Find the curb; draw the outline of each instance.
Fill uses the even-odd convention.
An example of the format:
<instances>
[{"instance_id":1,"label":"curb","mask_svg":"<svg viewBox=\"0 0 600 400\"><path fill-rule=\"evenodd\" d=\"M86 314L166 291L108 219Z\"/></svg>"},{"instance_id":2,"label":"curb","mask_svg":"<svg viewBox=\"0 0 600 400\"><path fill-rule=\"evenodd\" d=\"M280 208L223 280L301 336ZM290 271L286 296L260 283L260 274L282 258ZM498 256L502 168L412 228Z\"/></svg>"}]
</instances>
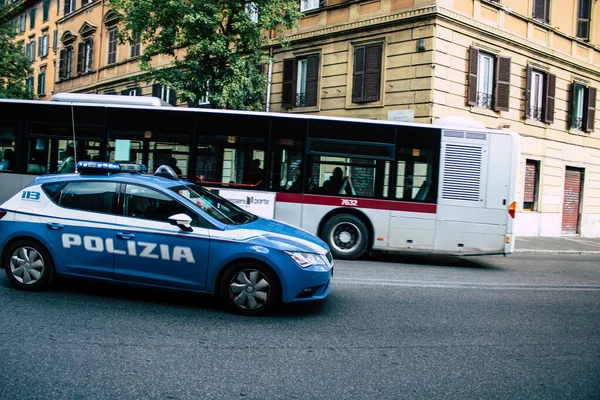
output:
<instances>
[{"instance_id":1,"label":"curb","mask_svg":"<svg viewBox=\"0 0 600 400\"><path fill-rule=\"evenodd\" d=\"M559 254L582 255L595 255L600 254L600 251L590 250L551 250L529 249L515 249L514 253L548 253Z\"/></svg>"}]
</instances>

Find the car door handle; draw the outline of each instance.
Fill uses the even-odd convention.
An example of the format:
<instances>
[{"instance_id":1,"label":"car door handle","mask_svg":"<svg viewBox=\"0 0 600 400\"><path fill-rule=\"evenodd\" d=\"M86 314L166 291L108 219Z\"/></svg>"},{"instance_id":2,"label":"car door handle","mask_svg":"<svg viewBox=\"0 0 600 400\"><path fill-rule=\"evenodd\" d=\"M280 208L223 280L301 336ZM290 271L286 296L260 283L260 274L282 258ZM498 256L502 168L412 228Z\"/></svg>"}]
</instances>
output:
<instances>
[{"instance_id":1,"label":"car door handle","mask_svg":"<svg viewBox=\"0 0 600 400\"><path fill-rule=\"evenodd\" d=\"M135 238L135 234L129 233L120 232L116 235L121 239L125 240L129 240Z\"/></svg>"},{"instance_id":2,"label":"car door handle","mask_svg":"<svg viewBox=\"0 0 600 400\"><path fill-rule=\"evenodd\" d=\"M52 230L59 230L63 228L64 227L63 225L58 223L54 223L50 222L51 223L46 223L47 227Z\"/></svg>"}]
</instances>

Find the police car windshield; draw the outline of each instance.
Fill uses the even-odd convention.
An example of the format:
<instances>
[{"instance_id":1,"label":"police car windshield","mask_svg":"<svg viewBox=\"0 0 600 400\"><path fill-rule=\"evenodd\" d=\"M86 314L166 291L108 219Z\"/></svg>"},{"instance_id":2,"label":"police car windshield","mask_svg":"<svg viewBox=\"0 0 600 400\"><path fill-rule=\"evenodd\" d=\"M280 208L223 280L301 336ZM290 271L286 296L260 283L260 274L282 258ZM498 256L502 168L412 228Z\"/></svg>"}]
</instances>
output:
<instances>
[{"instance_id":1,"label":"police car windshield","mask_svg":"<svg viewBox=\"0 0 600 400\"><path fill-rule=\"evenodd\" d=\"M202 209L216 219L223 223L240 225L255 221L258 217L238 207L227 200L204 188L194 184L171 187L170 190L176 193Z\"/></svg>"}]
</instances>

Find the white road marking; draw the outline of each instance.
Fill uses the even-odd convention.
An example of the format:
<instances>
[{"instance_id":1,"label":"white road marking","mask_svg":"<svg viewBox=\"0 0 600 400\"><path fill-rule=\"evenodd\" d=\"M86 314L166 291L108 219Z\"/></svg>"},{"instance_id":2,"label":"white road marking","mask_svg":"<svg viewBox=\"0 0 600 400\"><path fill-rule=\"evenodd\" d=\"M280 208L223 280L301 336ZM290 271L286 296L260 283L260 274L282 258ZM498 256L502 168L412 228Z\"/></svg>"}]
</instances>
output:
<instances>
[{"instance_id":1,"label":"white road marking","mask_svg":"<svg viewBox=\"0 0 600 400\"><path fill-rule=\"evenodd\" d=\"M353 278L333 277L333 284L361 285L370 286L407 287L440 288L473 289L500 290L533 290L556 291L600 291L600 285L563 285L541 284L523 284L501 283L456 282L428 281L411 281Z\"/></svg>"}]
</instances>

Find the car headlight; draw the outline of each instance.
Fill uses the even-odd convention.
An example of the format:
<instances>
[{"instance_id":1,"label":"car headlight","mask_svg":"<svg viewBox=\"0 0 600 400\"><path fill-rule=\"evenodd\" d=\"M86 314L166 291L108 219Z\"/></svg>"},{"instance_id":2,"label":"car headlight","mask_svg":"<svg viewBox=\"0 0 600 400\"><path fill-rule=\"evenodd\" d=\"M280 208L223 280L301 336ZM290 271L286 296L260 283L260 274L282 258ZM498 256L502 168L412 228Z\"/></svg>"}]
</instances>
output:
<instances>
[{"instance_id":1,"label":"car headlight","mask_svg":"<svg viewBox=\"0 0 600 400\"><path fill-rule=\"evenodd\" d=\"M296 252L286 251L286 255L287 253L301 268L306 268L310 266L319 265L326 266L327 264L325 259L321 255L317 254L310 253Z\"/></svg>"}]
</instances>

